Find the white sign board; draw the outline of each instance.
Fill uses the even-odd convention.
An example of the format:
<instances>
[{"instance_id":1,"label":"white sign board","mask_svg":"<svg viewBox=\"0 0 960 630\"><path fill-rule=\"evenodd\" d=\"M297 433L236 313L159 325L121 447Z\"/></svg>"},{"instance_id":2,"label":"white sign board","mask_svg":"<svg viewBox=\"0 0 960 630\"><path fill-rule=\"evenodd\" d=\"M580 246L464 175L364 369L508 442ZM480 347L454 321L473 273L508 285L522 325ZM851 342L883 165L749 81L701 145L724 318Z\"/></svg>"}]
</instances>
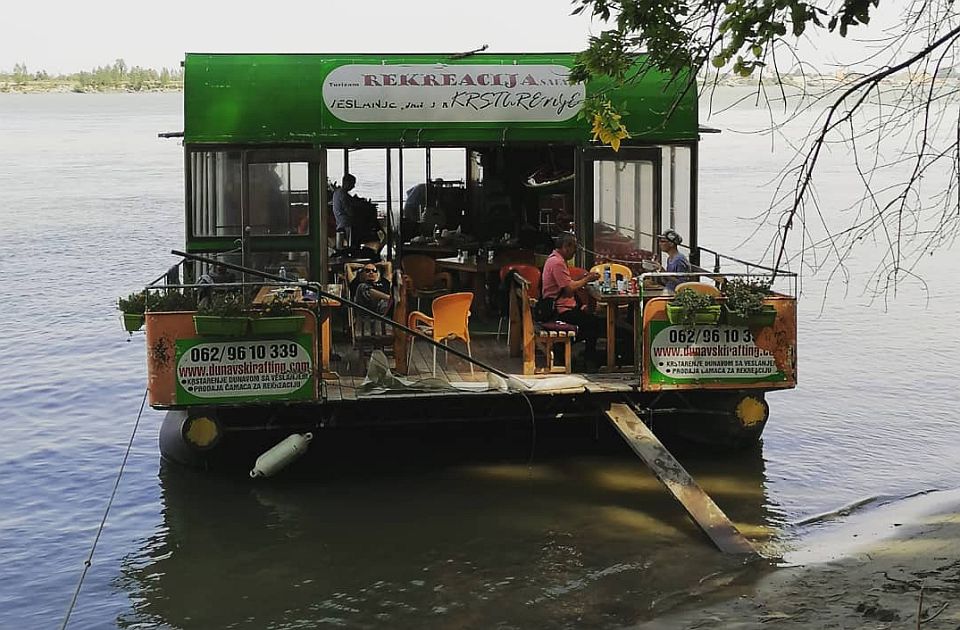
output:
<instances>
[{"instance_id":1,"label":"white sign board","mask_svg":"<svg viewBox=\"0 0 960 630\"><path fill-rule=\"evenodd\" d=\"M709 378L748 378L753 379L773 376L779 372L774 356L768 351L756 346L749 328L721 325L717 326L668 326L657 332L651 342L650 357L654 369L668 379L679 381Z\"/></svg>"},{"instance_id":2,"label":"white sign board","mask_svg":"<svg viewBox=\"0 0 960 630\"><path fill-rule=\"evenodd\" d=\"M312 364L309 350L299 342L285 339L226 342L205 342L190 339L181 350L176 371L177 383L186 395L200 399L225 399L243 397L290 395L301 391L310 381L312 373Z\"/></svg>"},{"instance_id":3,"label":"white sign board","mask_svg":"<svg viewBox=\"0 0 960 630\"><path fill-rule=\"evenodd\" d=\"M437 64L407 65L356 65L339 66L326 77L322 89L325 106L340 120L353 123L374 122L563 122L576 116L584 100L585 89L582 84L572 85L568 83L569 68L558 65L449 65Z\"/></svg>"}]
</instances>

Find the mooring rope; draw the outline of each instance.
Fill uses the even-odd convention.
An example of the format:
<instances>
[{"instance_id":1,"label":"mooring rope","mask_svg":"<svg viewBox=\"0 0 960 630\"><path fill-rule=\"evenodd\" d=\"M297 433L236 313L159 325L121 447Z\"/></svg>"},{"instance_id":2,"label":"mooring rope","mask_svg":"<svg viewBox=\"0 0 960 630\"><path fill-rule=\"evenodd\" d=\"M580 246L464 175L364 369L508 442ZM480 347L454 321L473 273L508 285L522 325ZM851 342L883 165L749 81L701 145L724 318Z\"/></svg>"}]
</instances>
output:
<instances>
[{"instance_id":1,"label":"mooring rope","mask_svg":"<svg viewBox=\"0 0 960 630\"><path fill-rule=\"evenodd\" d=\"M149 390L145 389L138 414L122 461L110 496L89 553L84 562L84 566L60 630L65 630L67 627L88 570L92 564L92 559L100 537L117 492L139 425L147 396Z\"/></svg>"}]
</instances>

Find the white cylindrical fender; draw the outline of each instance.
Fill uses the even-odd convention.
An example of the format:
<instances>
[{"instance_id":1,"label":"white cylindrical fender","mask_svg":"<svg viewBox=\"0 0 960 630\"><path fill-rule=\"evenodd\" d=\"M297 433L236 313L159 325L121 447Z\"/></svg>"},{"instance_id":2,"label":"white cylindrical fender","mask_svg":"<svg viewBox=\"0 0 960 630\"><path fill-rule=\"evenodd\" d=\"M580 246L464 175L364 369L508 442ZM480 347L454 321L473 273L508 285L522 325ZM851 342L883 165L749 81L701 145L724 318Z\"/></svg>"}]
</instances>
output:
<instances>
[{"instance_id":1,"label":"white cylindrical fender","mask_svg":"<svg viewBox=\"0 0 960 630\"><path fill-rule=\"evenodd\" d=\"M304 453L313 437L312 432L303 434L292 434L269 449L258 457L253 468L249 473L251 478L272 476L288 465Z\"/></svg>"}]
</instances>

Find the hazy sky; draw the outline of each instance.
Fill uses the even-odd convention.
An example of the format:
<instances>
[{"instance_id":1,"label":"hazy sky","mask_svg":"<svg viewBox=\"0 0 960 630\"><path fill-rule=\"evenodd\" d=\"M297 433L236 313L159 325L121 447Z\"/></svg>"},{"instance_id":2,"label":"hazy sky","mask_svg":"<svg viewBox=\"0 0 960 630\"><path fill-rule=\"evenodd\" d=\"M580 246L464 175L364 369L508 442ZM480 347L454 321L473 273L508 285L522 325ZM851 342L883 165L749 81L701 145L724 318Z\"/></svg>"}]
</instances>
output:
<instances>
[{"instance_id":1,"label":"hazy sky","mask_svg":"<svg viewBox=\"0 0 960 630\"><path fill-rule=\"evenodd\" d=\"M152 3L111 0L7 0L2 8L3 26L0 38L0 70L11 71L15 63L25 63L30 72L70 73L110 64L122 57L129 67L177 67L185 52L450 52L471 50L488 43L490 52L551 51L578 51L585 47L590 33L602 31L602 25L584 16L570 16L573 6L569 0L312 0L168 0ZM824 69L839 58L862 59L864 44L849 40L839 44L833 39L820 45L801 42L800 53ZM876 31L879 22L894 23L908 0L883 0L880 14L871 21L870 30Z\"/></svg>"},{"instance_id":2,"label":"hazy sky","mask_svg":"<svg viewBox=\"0 0 960 630\"><path fill-rule=\"evenodd\" d=\"M67 73L113 63L119 57L129 65L156 68L177 66L186 52L446 52L471 50L488 43L491 52L538 51L575 51L585 48L591 27L589 18L569 15L573 6L566 0L342 0L338 1L262 0L168 0L151 3L110 0L12 0L3 4L3 34L0 38L0 70L12 70L14 63L27 63L28 70Z\"/></svg>"}]
</instances>

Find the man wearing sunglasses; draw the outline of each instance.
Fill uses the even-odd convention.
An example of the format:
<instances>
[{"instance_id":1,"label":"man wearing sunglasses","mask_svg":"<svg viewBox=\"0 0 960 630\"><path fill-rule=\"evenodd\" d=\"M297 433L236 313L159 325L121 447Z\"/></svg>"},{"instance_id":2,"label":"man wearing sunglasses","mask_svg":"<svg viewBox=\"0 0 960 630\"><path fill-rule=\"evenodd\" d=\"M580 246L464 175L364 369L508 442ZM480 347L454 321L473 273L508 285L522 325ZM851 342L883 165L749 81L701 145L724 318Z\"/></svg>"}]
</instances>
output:
<instances>
[{"instance_id":1,"label":"man wearing sunglasses","mask_svg":"<svg viewBox=\"0 0 960 630\"><path fill-rule=\"evenodd\" d=\"M367 263L360 270L353 282L353 299L359 304L382 315L390 314L393 304L391 296L391 288L388 280L380 276L379 269L373 264Z\"/></svg>"}]
</instances>

